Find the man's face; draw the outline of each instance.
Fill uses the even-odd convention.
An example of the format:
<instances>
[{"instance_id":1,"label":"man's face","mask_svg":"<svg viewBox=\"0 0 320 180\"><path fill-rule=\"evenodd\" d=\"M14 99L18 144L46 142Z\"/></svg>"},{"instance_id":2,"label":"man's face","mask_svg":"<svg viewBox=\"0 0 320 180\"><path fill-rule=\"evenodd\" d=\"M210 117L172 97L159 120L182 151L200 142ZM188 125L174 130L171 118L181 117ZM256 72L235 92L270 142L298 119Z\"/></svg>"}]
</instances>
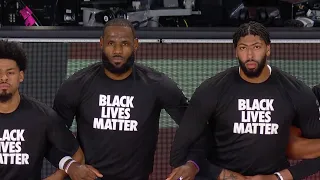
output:
<instances>
[{"instance_id":1,"label":"man's face","mask_svg":"<svg viewBox=\"0 0 320 180\"><path fill-rule=\"evenodd\" d=\"M132 31L130 27L120 26L110 26L105 29L104 35L105 36L100 38L100 43L103 53L105 57L115 68L119 68L123 67L130 57L133 56L138 47L138 40L133 37L133 35Z\"/></svg>"},{"instance_id":2,"label":"man's face","mask_svg":"<svg viewBox=\"0 0 320 180\"><path fill-rule=\"evenodd\" d=\"M240 67L247 77L258 77L261 73L263 69L266 65L266 60L269 55L270 57L270 45L268 45L258 36L250 35L246 35L248 36L242 37L240 38L236 48L236 57L238 58Z\"/></svg>"},{"instance_id":3,"label":"man's face","mask_svg":"<svg viewBox=\"0 0 320 180\"><path fill-rule=\"evenodd\" d=\"M24 76L24 75L23 71L20 71L15 61L8 59L0 59L0 103L3 102L5 102L11 99L12 95L14 95L17 91L21 82L23 82Z\"/></svg>"}]
</instances>

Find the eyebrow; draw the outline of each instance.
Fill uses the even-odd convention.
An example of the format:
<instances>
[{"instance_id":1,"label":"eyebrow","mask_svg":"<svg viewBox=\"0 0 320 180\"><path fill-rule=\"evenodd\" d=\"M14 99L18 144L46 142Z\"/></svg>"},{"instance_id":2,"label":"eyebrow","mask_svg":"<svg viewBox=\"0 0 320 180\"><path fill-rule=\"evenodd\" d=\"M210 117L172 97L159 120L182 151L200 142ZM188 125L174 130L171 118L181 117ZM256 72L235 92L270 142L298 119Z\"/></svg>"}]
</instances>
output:
<instances>
[{"instance_id":1,"label":"eyebrow","mask_svg":"<svg viewBox=\"0 0 320 180\"><path fill-rule=\"evenodd\" d=\"M3 69L3 71L10 71L16 69L14 68L9 68L7 69ZM1 69L0 68L0 70L1 70Z\"/></svg>"},{"instance_id":2,"label":"eyebrow","mask_svg":"<svg viewBox=\"0 0 320 180\"><path fill-rule=\"evenodd\" d=\"M263 43L257 42L256 43L250 44L250 45L242 43L239 43L239 45L249 46L258 45L259 43L259 45Z\"/></svg>"},{"instance_id":3,"label":"eyebrow","mask_svg":"<svg viewBox=\"0 0 320 180\"><path fill-rule=\"evenodd\" d=\"M130 38L128 37L123 37L119 38L110 36L111 37L107 37L103 40L110 41L122 41L120 42L126 41L130 41Z\"/></svg>"},{"instance_id":4,"label":"eyebrow","mask_svg":"<svg viewBox=\"0 0 320 180\"><path fill-rule=\"evenodd\" d=\"M118 40L111 38L109 39L105 39L108 41L116 41L125 42L129 42L131 40L127 39L122 39L122 38Z\"/></svg>"},{"instance_id":5,"label":"eyebrow","mask_svg":"<svg viewBox=\"0 0 320 180\"><path fill-rule=\"evenodd\" d=\"M132 41L128 38L114 38L110 37L112 38L107 38L103 41L108 42L116 42L125 43L123 42L127 43L130 43L131 45Z\"/></svg>"}]
</instances>

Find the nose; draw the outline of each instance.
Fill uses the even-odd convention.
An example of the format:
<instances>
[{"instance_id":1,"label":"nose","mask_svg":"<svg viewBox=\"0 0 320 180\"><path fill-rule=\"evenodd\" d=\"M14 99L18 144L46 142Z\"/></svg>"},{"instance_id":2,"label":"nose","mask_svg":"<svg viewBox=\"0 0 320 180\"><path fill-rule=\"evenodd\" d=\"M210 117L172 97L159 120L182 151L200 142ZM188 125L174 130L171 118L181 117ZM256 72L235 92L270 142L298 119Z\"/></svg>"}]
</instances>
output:
<instances>
[{"instance_id":1,"label":"nose","mask_svg":"<svg viewBox=\"0 0 320 180\"><path fill-rule=\"evenodd\" d=\"M7 74L5 73L0 73L0 82L7 82L8 78Z\"/></svg>"},{"instance_id":2,"label":"nose","mask_svg":"<svg viewBox=\"0 0 320 180\"><path fill-rule=\"evenodd\" d=\"M122 54L123 50L122 46L120 45L115 45L113 53L116 55L118 55Z\"/></svg>"},{"instance_id":3,"label":"nose","mask_svg":"<svg viewBox=\"0 0 320 180\"><path fill-rule=\"evenodd\" d=\"M247 55L249 60L252 60L253 58L253 50L250 48L248 48L248 50Z\"/></svg>"}]
</instances>

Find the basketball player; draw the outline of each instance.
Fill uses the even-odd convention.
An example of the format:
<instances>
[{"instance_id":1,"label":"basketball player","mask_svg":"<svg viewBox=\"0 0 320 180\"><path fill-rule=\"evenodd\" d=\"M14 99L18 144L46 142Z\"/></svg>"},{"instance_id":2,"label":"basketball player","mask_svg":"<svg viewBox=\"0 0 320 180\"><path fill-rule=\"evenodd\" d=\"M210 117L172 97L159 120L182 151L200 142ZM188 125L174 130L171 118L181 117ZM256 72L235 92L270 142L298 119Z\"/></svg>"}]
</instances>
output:
<instances>
[{"instance_id":1,"label":"basketball player","mask_svg":"<svg viewBox=\"0 0 320 180\"><path fill-rule=\"evenodd\" d=\"M70 127L75 115L77 123L77 138L84 153L85 157L85 163L93 166L103 175L102 179L111 180L147 180L153 169L153 161L159 128L159 118L161 110L165 109L174 120L179 123L183 115L188 104L185 96L175 83L164 74L147 67L135 63L135 54L138 48L138 40L136 37L135 31L130 21L123 19L114 19L106 23L103 34L100 39L102 62L96 63L79 71L74 74L64 82L58 91L54 103L54 108L65 121L68 127Z\"/></svg>"},{"instance_id":2,"label":"basketball player","mask_svg":"<svg viewBox=\"0 0 320 180\"><path fill-rule=\"evenodd\" d=\"M20 94L18 89L20 84L24 79L24 73L26 69L27 59L24 51L18 43L0 40L0 178L4 180L39 180L41 177L41 170L43 159L46 155L46 151L49 146L56 149L56 153L52 154L55 158L50 160L56 166L66 171L74 180L83 178L92 179L97 176L86 166L81 166L69 156L77 156L76 160L81 160L83 156L79 150L79 146L72 133L68 130L54 110L36 100L21 93Z\"/></svg>"},{"instance_id":3,"label":"basketball player","mask_svg":"<svg viewBox=\"0 0 320 180\"><path fill-rule=\"evenodd\" d=\"M319 106L313 93L309 87L294 77L273 66L267 65L266 60L270 53L270 38L267 29L261 24L252 22L241 25L234 35L233 39L236 55L239 61L239 66L230 68L205 81L196 90L191 99L183 119L176 133L171 153L171 165L176 168L170 175L168 179L193 179L197 169L185 165L178 167L178 163L184 160L189 153L188 148L201 134L208 125L211 129L211 152L208 157L208 163L198 163L200 170L199 177L201 174L208 179L251 179L255 180L300 179L313 174L320 169L320 159L305 160L291 168L285 154L289 140L290 127L293 125L300 129L303 137L312 139L320 137Z\"/></svg>"}]
</instances>

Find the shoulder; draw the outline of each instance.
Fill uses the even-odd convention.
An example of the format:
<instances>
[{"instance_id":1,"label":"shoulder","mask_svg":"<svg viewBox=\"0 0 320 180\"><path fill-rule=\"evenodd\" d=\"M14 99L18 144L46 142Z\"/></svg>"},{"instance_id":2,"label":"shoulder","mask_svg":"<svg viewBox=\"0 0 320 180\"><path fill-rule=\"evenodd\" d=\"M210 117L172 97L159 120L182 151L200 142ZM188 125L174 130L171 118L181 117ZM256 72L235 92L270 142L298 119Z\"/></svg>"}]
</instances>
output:
<instances>
[{"instance_id":1,"label":"shoulder","mask_svg":"<svg viewBox=\"0 0 320 180\"><path fill-rule=\"evenodd\" d=\"M102 66L101 62L97 62L76 72L70 76L70 77L65 80L63 84L75 84L79 85L80 84L84 84L87 82L88 82L98 74L101 70Z\"/></svg>"},{"instance_id":2,"label":"shoulder","mask_svg":"<svg viewBox=\"0 0 320 180\"><path fill-rule=\"evenodd\" d=\"M158 71L152 68L144 66L138 65L137 66L137 71L141 73L139 77L143 79L144 83L146 83L148 87L151 87L152 92L163 102L173 102L177 101L174 99L186 99L184 94L182 90L179 86L175 81L165 74Z\"/></svg>"},{"instance_id":3,"label":"shoulder","mask_svg":"<svg viewBox=\"0 0 320 180\"><path fill-rule=\"evenodd\" d=\"M278 77L280 87L278 88L283 88L285 91L289 96L293 103L294 107L298 107L302 108L305 107L309 107L310 104L315 104L316 101L317 103L317 98L310 87L302 81L298 79L292 75L279 69L275 69Z\"/></svg>"},{"instance_id":4,"label":"shoulder","mask_svg":"<svg viewBox=\"0 0 320 180\"><path fill-rule=\"evenodd\" d=\"M47 119L47 120L52 118L56 118L58 116L56 112L49 106L42 102L32 97L22 94L21 95L21 101L23 102L24 106L24 108L28 108L26 109L33 114L41 119Z\"/></svg>"},{"instance_id":5,"label":"shoulder","mask_svg":"<svg viewBox=\"0 0 320 180\"><path fill-rule=\"evenodd\" d=\"M233 84L230 82L234 81L235 75L237 72L238 74L238 67L232 67L230 68L229 68L224 71L218 73L214 76L203 81L197 89L200 90L208 90L212 91L213 90L217 90L222 89L229 84Z\"/></svg>"},{"instance_id":6,"label":"shoulder","mask_svg":"<svg viewBox=\"0 0 320 180\"><path fill-rule=\"evenodd\" d=\"M137 72L140 77L147 78L148 81L157 82L161 81L162 80L164 79L162 78L167 78L167 76L163 73L153 68L137 63L136 62L135 66L134 66Z\"/></svg>"},{"instance_id":7,"label":"shoulder","mask_svg":"<svg viewBox=\"0 0 320 180\"><path fill-rule=\"evenodd\" d=\"M274 67L272 67L273 70L276 74L281 84L286 90L292 93L296 93L301 95L301 93L305 94L309 94L312 93L313 95L311 88L306 84L305 83L294 76L278 68Z\"/></svg>"},{"instance_id":8,"label":"shoulder","mask_svg":"<svg viewBox=\"0 0 320 180\"><path fill-rule=\"evenodd\" d=\"M145 83L150 85L150 84L159 86L164 87L170 86L177 85L176 82L167 75L166 74L156 70L153 68L143 65L139 64L135 64L135 67L138 75Z\"/></svg>"},{"instance_id":9,"label":"shoulder","mask_svg":"<svg viewBox=\"0 0 320 180\"><path fill-rule=\"evenodd\" d=\"M72 98L70 99L77 98L82 92L83 94L84 87L89 87L95 77L100 73L102 68L102 64L100 63L95 63L91 65L76 72L70 76L70 77L63 81L56 95L56 97L63 99L67 98L68 99Z\"/></svg>"}]
</instances>

